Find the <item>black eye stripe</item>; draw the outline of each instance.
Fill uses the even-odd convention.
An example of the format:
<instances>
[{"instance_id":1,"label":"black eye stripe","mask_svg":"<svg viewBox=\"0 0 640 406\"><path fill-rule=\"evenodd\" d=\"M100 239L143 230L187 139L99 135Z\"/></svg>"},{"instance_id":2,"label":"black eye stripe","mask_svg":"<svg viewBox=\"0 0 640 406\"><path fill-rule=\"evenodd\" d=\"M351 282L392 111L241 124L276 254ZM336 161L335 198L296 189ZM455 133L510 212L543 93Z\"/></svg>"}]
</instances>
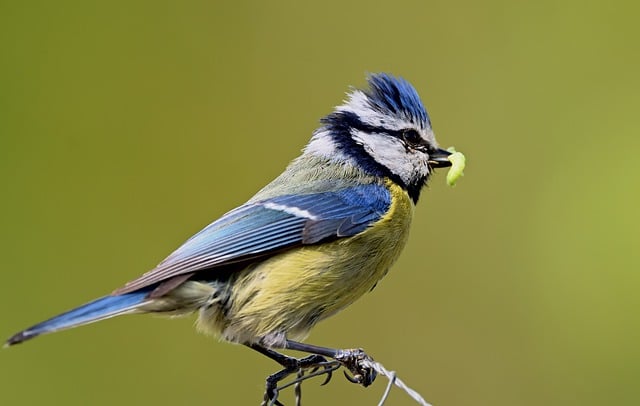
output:
<instances>
[{"instance_id":1,"label":"black eye stripe","mask_svg":"<svg viewBox=\"0 0 640 406\"><path fill-rule=\"evenodd\" d=\"M349 112L341 112L336 114L338 114L341 121L352 129L367 133L379 133L389 135L402 141L407 147L418 148L428 151L431 147L428 142L423 139L417 130L411 128L399 130L390 129L380 126L375 126L363 123L355 113Z\"/></svg>"}]
</instances>

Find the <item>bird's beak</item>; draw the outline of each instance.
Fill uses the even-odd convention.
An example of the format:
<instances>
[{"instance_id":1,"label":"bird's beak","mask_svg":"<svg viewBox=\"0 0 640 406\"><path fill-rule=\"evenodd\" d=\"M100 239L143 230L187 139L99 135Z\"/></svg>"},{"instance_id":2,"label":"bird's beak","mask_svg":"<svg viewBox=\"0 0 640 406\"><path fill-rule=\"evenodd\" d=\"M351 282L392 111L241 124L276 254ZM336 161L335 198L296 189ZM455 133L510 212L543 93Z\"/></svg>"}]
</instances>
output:
<instances>
[{"instance_id":1,"label":"bird's beak","mask_svg":"<svg viewBox=\"0 0 640 406\"><path fill-rule=\"evenodd\" d=\"M428 162L431 167L436 168L448 167L453 164L448 160L449 155L452 153L443 149L437 149L429 155L429 159Z\"/></svg>"}]
</instances>

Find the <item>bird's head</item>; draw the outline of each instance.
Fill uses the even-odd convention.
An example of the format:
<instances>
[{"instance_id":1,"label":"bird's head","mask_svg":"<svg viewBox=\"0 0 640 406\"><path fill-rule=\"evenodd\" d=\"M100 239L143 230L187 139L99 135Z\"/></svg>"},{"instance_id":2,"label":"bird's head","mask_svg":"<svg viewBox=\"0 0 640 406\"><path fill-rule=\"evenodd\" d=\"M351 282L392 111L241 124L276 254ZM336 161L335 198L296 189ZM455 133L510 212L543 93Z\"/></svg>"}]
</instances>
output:
<instances>
[{"instance_id":1,"label":"bird's head","mask_svg":"<svg viewBox=\"0 0 640 406\"><path fill-rule=\"evenodd\" d=\"M340 161L358 166L366 172L376 176L388 177L403 187L416 202L433 168L452 165L447 158L450 153L439 148L433 133L429 116L413 86L403 79L382 73L369 75L368 79L369 89L365 90L354 89L348 93L347 100L322 120L323 126L316 130L311 141L305 149L305 153L317 155L336 161Z\"/></svg>"}]
</instances>

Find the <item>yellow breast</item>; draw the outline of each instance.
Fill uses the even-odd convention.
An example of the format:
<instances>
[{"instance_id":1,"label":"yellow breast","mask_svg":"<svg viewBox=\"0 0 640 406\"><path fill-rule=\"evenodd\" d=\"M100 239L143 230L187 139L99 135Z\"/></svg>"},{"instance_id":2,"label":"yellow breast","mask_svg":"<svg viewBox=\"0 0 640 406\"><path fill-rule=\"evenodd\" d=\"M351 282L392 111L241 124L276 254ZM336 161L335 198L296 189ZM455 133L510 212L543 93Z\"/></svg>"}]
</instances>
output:
<instances>
[{"instance_id":1,"label":"yellow breast","mask_svg":"<svg viewBox=\"0 0 640 406\"><path fill-rule=\"evenodd\" d=\"M273 334L283 334L292 339L302 339L316 322L338 312L372 289L386 273L398 257L407 239L414 206L406 192L389 180L387 186L391 192L392 200L389 210L383 217L363 232L352 237L340 239L330 243L311 245L292 250L273 257L239 273L233 285L229 307L225 309L223 318L218 314L215 330L228 340L242 342L252 341Z\"/></svg>"}]
</instances>

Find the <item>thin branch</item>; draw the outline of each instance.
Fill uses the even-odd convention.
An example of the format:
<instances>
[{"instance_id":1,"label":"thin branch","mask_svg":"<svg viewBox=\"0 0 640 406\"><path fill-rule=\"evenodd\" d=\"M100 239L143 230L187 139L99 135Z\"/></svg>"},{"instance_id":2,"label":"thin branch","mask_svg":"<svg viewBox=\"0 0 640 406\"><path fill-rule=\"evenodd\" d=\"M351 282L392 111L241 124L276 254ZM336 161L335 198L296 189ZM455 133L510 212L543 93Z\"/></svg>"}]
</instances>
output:
<instances>
[{"instance_id":1,"label":"thin branch","mask_svg":"<svg viewBox=\"0 0 640 406\"><path fill-rule=\"evenodd\" d=\"M367 360L362 361L363 366L372 368L373 369L380 374L389 378L389 383L378 406L382 406L389 395L392 385L395 385L404 391L419 404L422 406L433 406L425 401L423 397L416 391L407 386L402 380L398 378L395 372L387 370L381 363Z\"/></svg>"}]
</instances>

